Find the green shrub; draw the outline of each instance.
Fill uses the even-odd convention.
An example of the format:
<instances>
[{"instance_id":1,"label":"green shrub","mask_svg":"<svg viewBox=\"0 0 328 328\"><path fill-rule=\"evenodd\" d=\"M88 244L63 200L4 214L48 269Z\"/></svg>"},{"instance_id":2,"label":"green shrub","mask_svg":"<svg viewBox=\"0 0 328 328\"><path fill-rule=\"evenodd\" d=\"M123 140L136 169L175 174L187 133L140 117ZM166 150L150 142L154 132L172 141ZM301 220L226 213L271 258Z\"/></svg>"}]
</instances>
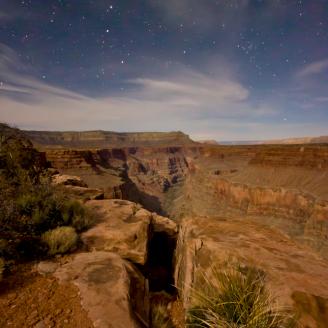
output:
<instances>
[{"instance_id":1,"label":"green shrub","mask_svg":"<svg viewBox=\"0 0 328 328\"><path fill-rule=\"evenodd\" d=\"M295 320L286 309L280 309L275 306L275 302L270 296L266 288L263 273L255 268L249 267L243 268L239 267L221 272L214 267L211 272L211 278L204 273L201 279L200 288L196 288L192 290L194 306L187 313L187 318L188 326L193 327L200 327L247 328L282 328L295 326Z\"/></svg>"},{"instance_id":2,"label":"green shrub","mask_svg":"<svg viewBox=\"0 0 328 328\"><path fill-rule=\"evenodd\" d=\"M37 231L43 231L51 229L64 224L61 211L61 208L64 201L56 192L54 188L48 185L39 185L24 191L18 198L16 202L19 210L19 214L30 218L29 225Z\"/></svg>"},{"instance_id":3,"label":"green shrub","mask_svg":"<svg viewBox=\"0 0 328 328\"><path fill-rule=\"evenodd\" d=\"M55 229L45 232L42 236L42 241L49 247L48 253L49 255L62 254L67 252L71 250L76 245L78 240L78 236L74 228L65 226L66 227L59 227Z\"/></svg>"},{"instance_id":4,"label":"green shrub","mask_svg":"<svg viewBox=\"0 0 328 328\"><path fill-rule=\"evenodd\" d=\"M74 227L77 231L82 231L89 227L92 223L93 219L91 213L78 201L72 200L68 200L63 204L62 211L63 220L66 225L70 225Z\"/></svg>"}]
</instances>

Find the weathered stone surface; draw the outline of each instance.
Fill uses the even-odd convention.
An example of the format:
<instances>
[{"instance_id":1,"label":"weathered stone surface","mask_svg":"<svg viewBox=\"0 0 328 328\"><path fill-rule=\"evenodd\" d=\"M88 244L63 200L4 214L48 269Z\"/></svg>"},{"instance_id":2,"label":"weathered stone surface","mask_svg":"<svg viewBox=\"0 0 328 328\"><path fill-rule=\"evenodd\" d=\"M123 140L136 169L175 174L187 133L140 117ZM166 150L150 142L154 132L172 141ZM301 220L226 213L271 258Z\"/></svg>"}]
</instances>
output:
<instances>
[{"instance_id":1,"label":"weathered stone surface","mask_svg":"<svg viewBox=\"0 0 328 328\"><path fill-rule=\"evenodd\" d=\"M306 319L306 322L316 322L321 321L321 328L323 322L328 322L328 311L322 311L328 305L328 291L326 287L328 272L328 262L324 260L309 248L293 241L284 234L274 229L257 224L246 219L217 219L205 217L185 218L181 223L176 254L177 263L175 274L175 279L185 305L188 308L190 289L201 269L209 272L214 263L216 267L223 268L227 263L236 261L242 264L254 266L264 271L266 275L266 280L269 288L278 299L279 303L283 305L291 306L296 302L296 307L301 308L295 295L300 295L313 298L320 298L321 303L312 302L314 307L308 308L303 306L302 320L311 316L311 320ZM317 327L315 324L308 327Z\"/></svg>"},{"instance_id":2,"label":"weathered stone surface","mask_svg":"<svg viewBox=\"0 0 328 328\"><path fill-rule=\"evenodd\" d=\"M108 252L93 252L77 254L72 261L62 266L55 272L55 276L61 281L74 283L79 288L82 305L87 312L89 317L93 322L94 328L134 328L141 327L137 318L138 317L147 324L148 318L147 285L141 274L130 264L121 259L119 255ZM139 295L131 294L134 290L134 285L138 282L139 290ZM134 280L132 285L129 273L133 275ZM135 315L131 307L138 313ZM130 304L130 300L133 300L132 305Z\"/></svg>"},{"instance_id":3,"label":"weathered stone surface","mask_svg":"<svg viewBox=\"0 0 328 328\"><path fill-rule=\"evenodd\" d=\"M57 262L47 261L41 261L43 262L39 262L36 266L37 271L41 274L43 274L45 275L54 273L57 269L59 265Z\"/></svg>"},{"instance_id":4,"label":"weathered stone surface","mask_svg":"<svg viewBox=\"0 0 328 328\"><path fill-rule=\"evenodd\" d=\"M178 231L178 227L176 223L172 220L168 218L158 215L155 213L153 213L152 216L152 223L153 231L156 232L164 232L168 235L170 236L174 236L176 235Z\"/></svg>"},{"instance_id":5,"label":"weathered stone surface","mask_svg":"<svg viewBox=\"0 0 328 328\"><path fill-rule=\"evenodd\" d=\"M65 175L59 174L57 174L53 176L52 179L53 184L58 185L67 185L71 186L88 187L86 183L79 177L77 176Z\"/></svg>"},{"instance_id":6,"label":"weathered stone surface","mask_svg":"<svg viewBox=\"0 0 328 328\"><path fill-rule=\"evenodd\" d=\"M92 200L85 204L95 213L97 222L94 227L87 231L82 236L83 242L91 249L114 252L126 259L128 259L135 263L141 264L145 264L147 259L147 247L149 230L152 217L151 213L144 209L140 209L136 204L128 201L118 200Z\"/></svg>"}]
</instances>

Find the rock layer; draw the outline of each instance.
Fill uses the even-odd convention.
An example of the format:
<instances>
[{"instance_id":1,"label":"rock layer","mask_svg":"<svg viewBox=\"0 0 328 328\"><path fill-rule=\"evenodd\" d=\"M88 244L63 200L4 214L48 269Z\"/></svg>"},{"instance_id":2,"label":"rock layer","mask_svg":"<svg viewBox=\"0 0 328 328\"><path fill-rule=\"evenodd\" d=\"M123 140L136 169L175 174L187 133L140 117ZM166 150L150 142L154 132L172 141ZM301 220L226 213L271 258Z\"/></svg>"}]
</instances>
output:
<instances>
[{"instance_id":1,"label":"rock layer","mask_svg":"<svg viewBox=\"0 0 328 328\"><path fill-rule=\"evenodd\" d=\"M301 246L277 230L268 228L262 225L250 222L244 219L233 219L196 217L194 218L185 218L181 223L176 254L177 260L175 274L175 280L186 308L190 307L190 286L197 286L197 280L204 271L210 274L213 265L221 269L226 267L228 263L238 263L248 266L253 266L264 271L268 287L277 299L280 305L301 307L305 299L313 303L311 308L302 308L301 322L310 327L323 327L328 319L328 292L325 287L328 274L328 264L316 254L305 246ZM314 302L315 298L320 298L323 303ZM303 298L297 299L296 295L303 295Z\"/></svg>"}]
</instances>

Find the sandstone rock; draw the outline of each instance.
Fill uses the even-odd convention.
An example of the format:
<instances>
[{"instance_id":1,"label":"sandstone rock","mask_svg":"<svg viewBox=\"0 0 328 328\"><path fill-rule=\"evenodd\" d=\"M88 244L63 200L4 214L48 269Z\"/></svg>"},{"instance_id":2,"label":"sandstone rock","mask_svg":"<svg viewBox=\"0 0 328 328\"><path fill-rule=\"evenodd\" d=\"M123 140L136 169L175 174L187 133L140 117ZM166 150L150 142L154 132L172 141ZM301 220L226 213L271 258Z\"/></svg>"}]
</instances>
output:
<instances>
[{"instance_id":1,"label":"sandstone rock","mask_svg":"<svg viewBox=\"0 0 328 328\"><path fill-rule=\"evenodd\" d=\"M79 177L77 176L66 175L56 174L58 175L54 175L52 179L53 184L58 185L67 185L71 186L88 187L86 183Z\"/></svg>"},{"instance_id":2,"label":"sandstone rock","mask_svg":"<svg viewBox=\"0 0 328 328\"><path fill-rule=\"evenodd\" d=\"M178 231L178 227L176 223L172 220L162 216L158 215L155 213L153 213L152 216L152 223L153 231L156 232L164 232L168 235L170 236L174 236L176 235Z\"/></svg>"},{"instance_id":3,"label":"sandstone rock","mask_svg":"<svg viewBox=\"0 0 328 328\"><path fill-rule=\"evenodd\" d=\"M143 209L138 209L136 204L128 201L114 200L96 200L85 203L89 208L96 213L97 221L94 227L82 234L82 241L91 249L114 252L126 259L128 259L135 263L141 264L145 264L147 259L147 247L149 230L152 217L151 213Z\"/></svg>"},{"instance_id":4,"label":"sandstone rock","mask_svg":"<svg viewBox=\"0 0 328 328\"><path fill-rule=\"evenodd\" d=\"M82 306L88 313L89 317L92 321L95 328L136 328L141 326L138 322L137 317L146 324L148 321L147 284L141 274L130 264L121 259L118 255L108 252L92 252L77 254L72 261L62 266L55 272L55 276L61 281L74 283L79 288ZM133 300L133 308L137 312L137 316L133 313L130 300ZM133 294L136 286L138 285L139 295ZM133 275L133 285L130 278L129 273Z\"/></svg>"},{"instance_id":5,"label":"sandstone rock","mask_svg":"<svg viewBox=\"0 0 328 328\"><path fill-rule=\"evenodd\" d=\"M59 266L59 263L55 262L47 261L41 261L43 262L39 262L36 266L37 271L41 274L48 275L46 274L51 274L55 272Z\"/></svg>"},{"instance_id":6,"label":"sandstone rock","mask_svg":"<svg viewBox=\"0 0 328 328\"><path fill-rule=\"evenodd\" d=\"M205 217L196 217L194 218L185 218L181 223L176 254L177 261L175 275L176 282L186 309L190 303L190 286L194 284L201 270L210 271L213 264L220 268L224 268L227 264L235 261L245 265L255 266L265 272L268 287L277 298L281 305L300 307L295 298L295 293L302 293L306 295L320 298L321 303L316 303L316 309L303 307L302 319L309 316L315 321L319 321L313 313L321 313L321 323L328 319L328 311L322 314L321 308L328 306L328 291L326 285L328 274L328 263L309 248L298 244L279 231L257 224L246 219L217 219Z\"/></svg>"}]
</instances>

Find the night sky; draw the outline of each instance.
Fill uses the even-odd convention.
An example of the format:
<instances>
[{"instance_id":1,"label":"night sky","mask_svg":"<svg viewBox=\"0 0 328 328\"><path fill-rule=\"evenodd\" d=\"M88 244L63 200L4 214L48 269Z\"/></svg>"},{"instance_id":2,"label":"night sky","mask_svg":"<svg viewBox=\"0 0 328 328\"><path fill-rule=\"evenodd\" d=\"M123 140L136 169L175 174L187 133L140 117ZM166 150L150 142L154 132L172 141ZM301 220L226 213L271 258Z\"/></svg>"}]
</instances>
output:
<instances>
[{"instance_id":1,"label":"night sky","mask_svg":"<svg viewBox=\"0 0 328 328\"><path fill-rule=\"evenodd\" d=\"M328 135L328 0L141 0L23 0L0 0L0 120L27 129L52 130L88 130L99 129L117 131L165 131L182 130L195 139L247 140L324 135Z\"/></svg>"}]
</instances>

